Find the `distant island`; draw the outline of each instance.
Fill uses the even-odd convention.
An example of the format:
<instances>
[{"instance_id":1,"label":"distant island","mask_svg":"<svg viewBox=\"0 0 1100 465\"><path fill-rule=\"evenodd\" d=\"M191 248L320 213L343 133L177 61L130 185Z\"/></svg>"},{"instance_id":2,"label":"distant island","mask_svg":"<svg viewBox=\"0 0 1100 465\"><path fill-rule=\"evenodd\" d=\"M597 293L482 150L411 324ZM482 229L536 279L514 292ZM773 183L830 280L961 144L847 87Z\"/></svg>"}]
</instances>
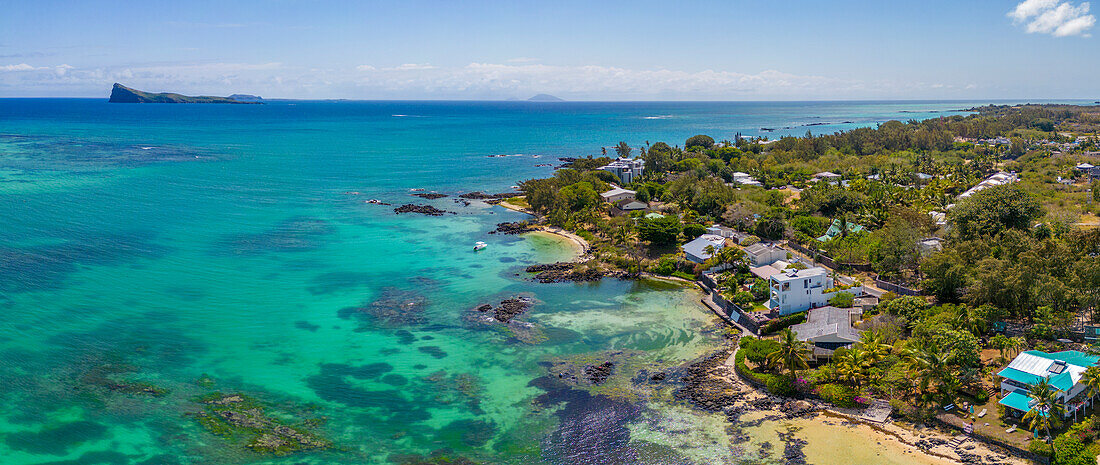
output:
<instances>
[{"instance_id":1,"label":"distant island","mask_svg":"<svg viewBox=\"0 0 1100 465\"><path fill-rule=\"evenodd\" d=\"M547 94L538 94L528 99L528 101L537 102L561 102L566 101L555 96Z\"/></svg>"},{"instance_id":2,"label":"distant island","mask_svg":"<svg viewBox=\"0 0 1100 465\"><path fill-rule=\"evenodd\" d=\"M258 96L243 94L234 94L228 97L204 96L187 96L175 93L151 93L133 89L115 82L109 101L111 103L203 103L226 104L263 104L263 99Z\"/></svg>"}]
</instances>

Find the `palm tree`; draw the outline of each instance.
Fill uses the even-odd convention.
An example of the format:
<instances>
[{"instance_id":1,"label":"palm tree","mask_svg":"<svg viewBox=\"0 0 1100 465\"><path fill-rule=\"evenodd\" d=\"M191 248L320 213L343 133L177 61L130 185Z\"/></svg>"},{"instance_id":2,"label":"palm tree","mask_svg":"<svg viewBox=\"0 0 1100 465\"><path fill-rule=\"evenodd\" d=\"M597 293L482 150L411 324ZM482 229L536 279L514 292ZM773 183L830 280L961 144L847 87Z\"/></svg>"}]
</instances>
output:
<instances>
[{"instance_id":1,"label":"palm tree","mask_svg":"<svg viewBox=\"0 0 1100 465\"><path fill-rule=\"evenodd\" d=\"M954 375L948 364L951 354L943 351L941 346L936 345L925 342L921 342L907 347L905 363L910 375L916 380L922 394L931 394L936 391L944 397L950 396L952 390Z\"/></svg>"},{"instance_id":2,"label":"palm tree","mask_svg":"<svg viewBox=\"0 0 1100 465\"><path fill-rule=\"evenodd\" d=\"M1008 348L1014 355L1018 355L1027 345L1026 341L1022 336L1018 336L1010 338Z\"/></svg>"},{"instance_id":3,"label":"palm tree","mask_svg":"<svg viewBox=\"0 0 1100 465\"><path fill-rule=\"evenodd\" d=\"M1033 431L1043 429L1049 439L1050 431L1054 416L1063 414L1064 406L1058 400L1058 391L1052 386L1047 378L1043 378L1031 387L1028 396L1032 399L1031 408L1023 417L1024 421L1028 422L1028 427ZM1052 442L1052 456L1055 450Z\"/></svg>"},{"instance_id":4,"label":"palm tree","mask_svg":"<svg viewBox=\"0 0 1100 465\"><path fill-rule=\"evenodd\" d=\"M809 355L809 350L806 343L797 339L796 334L786 327L780 335L779 341L780 345L778 349L767 355L767 360L769 364L781 364L789 370L792 378L794 378L796 369L801 369L808 368L807 360Z\"/></svg>"},{"instance_id":5,"label":"palm tree","mask_svg":"<svg viewBox=\"0 0 1100 465\"><path fill-rule=\"evenodd\" d=\"M838 357L836 362L838 375L858 388L862 386L863 382L868 378L868 371L873 364L869 353L858 345L845 351Z\"/></svg>"},{"instance_id":6,"label":"palm tree","mask_svg":"<svg viewBox=\"0 0 1100 465\"><path fill-rule=\"evenodd\" d=\"M1089 398L1095 398L1100 392L1100 367L1093 366L1086 369L1082 376L1081 380L1089 390Z\"/></svg>"}]
</instances>

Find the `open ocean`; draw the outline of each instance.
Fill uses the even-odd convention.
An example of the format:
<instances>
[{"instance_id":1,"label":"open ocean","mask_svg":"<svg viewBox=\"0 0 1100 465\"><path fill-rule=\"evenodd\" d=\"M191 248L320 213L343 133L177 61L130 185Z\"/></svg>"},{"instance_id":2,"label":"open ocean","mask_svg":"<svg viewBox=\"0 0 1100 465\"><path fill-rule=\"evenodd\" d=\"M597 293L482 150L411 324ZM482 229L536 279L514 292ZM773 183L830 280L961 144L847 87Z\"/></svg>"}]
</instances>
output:
<instances>
[{"instance_id":1,"label":"open ocean","mask_svg":"<svg viewBox=\"0 0 1100 465\"><path fill-rule=\"evenodd\" d=\"M682 364L708 351L712 315L699 305L697 290L668 284L609 280L598 284L537 284L524 279L523 266L570 258L569 245L553 237L488 235L498 222L523 220L524 215L476 202L464 207L453 195L471 191L502 192L523 179L549 176L559 156L599 156L601 146L664 141L676 146L697 132L728 140L739 132L747 136L832 132L881 122L942 116L987 102L569 103L487 102L351 102L273 101L265 105L108 104L105 99L0 99L0 406L0 461L4 464L374 464L414 455L463 456L484 463L736 463L750 459L779 460L782 446L771 454L751 443L734 447L725 433L724 416L693 411L671 400L670 387L649 399L608 398L548 385L546 361L622 350L626 365L651 372ZM204 407L196 398L214 392L243 393L266 404L268 416L315 431L335 445L329 450L278 457L251 452L239 441L209 434L195 418ZM479 325L464 318L475 306L518 295L531 297L536 304L520 319L534 324L541 337L537 344L519 342L500 326ZM424 202L458 214L438 217L393 213L392 208L363 202L375 198L395 205ZM169 390L161 397L126 392L109 382L146 382ZM410 196L412 188L452 195L435 201ZM490 244L478 254L470 251L475 240Z\"/></svg>"}]
</instances>

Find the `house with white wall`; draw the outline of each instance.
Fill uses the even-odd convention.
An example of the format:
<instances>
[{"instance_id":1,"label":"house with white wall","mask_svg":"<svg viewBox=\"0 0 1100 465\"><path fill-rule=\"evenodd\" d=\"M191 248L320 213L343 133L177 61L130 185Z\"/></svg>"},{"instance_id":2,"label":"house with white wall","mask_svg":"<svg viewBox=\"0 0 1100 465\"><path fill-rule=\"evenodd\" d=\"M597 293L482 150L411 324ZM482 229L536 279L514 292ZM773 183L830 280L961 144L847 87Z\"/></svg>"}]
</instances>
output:
<instances>
[{"instance_id":1,"label":"house with white wall","mask_svg":"<svg viewBox=\"0 0 1100 465\"><path fill-rule=\"evenodd\" d=\"M841 289L837 287L827 268L819 267L803 269L789 268L771 276L769 280L771 295L767 307L782 316L800 312L828 305L830 299L840 292L847 292L855 296L863 295L863 287L858 285Z\"/></svg>"}]
</instances>

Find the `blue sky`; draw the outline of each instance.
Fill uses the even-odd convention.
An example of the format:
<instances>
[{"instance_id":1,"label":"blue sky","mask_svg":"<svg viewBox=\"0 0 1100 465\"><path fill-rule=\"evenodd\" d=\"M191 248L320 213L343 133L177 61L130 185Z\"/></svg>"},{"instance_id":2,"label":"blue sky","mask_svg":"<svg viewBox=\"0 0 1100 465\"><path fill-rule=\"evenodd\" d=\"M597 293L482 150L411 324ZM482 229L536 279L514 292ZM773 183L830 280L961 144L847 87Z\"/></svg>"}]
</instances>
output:
<instances>
[{"instance_id":1,"label":"blue sky","mask_svg":"<svg viewBox=\"0 0 1100 465\"><path fill-rule=\"evenodd\" d=\"M841 99L1100 98L1100 48L1090 4L1076 0L972 1L702 1L696 2L594 1L261 1L0 1L0 96L105 96L114 81L145 90L224 95L237 92L288 98L416 99L517 99L544 92L575 100L762 100Z\"/></svg>"}]
</instances>

